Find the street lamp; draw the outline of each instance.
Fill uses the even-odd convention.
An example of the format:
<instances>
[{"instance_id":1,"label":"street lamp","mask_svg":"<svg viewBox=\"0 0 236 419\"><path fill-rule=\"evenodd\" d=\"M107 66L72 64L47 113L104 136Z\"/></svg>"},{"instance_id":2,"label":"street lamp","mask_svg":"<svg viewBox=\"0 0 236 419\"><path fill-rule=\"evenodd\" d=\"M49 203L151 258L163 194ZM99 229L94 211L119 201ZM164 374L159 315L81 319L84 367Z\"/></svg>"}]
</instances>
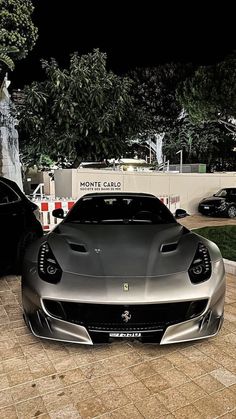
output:
<instances>
[{"instance_id":1,"label":"street lamp","mask_svg":"<svg viewBox=\"0 0 236 419\"><path fill-rule=\"evenodd\" d=\"M175 154L180 154L180 173L182 173L183 159L183 150L182 149L180 150Z\"/></svg>"}]
</instances>

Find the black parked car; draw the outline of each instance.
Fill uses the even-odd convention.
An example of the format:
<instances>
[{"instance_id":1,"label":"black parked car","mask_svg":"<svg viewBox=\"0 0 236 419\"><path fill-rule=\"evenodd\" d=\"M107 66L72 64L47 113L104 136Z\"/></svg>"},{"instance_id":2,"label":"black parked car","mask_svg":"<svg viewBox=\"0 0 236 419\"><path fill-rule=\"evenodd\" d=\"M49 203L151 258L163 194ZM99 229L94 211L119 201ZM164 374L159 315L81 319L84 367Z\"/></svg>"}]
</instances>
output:
<instances>
[{"instance_id":1,"label":"black parked car","mask_svg":"<svg viewBox=\"0 0 236 419\"><path fill-rule=\"evenodd\" d=\"M38 219L39 217L39 213L37 205L28 200L27 198L17 185L16 183L0 176L0 221L1 241L0 264L0 274L11 273L20 273L21 269L21 264L25 249L31 242L37 238L42 236L43 232L42 227Z\"/></svg>"},{"instance_id":2,"label":"black parked car","mask_svg":"<svg viewBox=\"0 0 236 419\"><path fill-rule=\"evenodd\" d=\"M225 216L232 218L236 218L236 188L224 188L219 191L212 196L204 199L199 203L198 211L204 215Z\"/></svg>"}]
</instances>

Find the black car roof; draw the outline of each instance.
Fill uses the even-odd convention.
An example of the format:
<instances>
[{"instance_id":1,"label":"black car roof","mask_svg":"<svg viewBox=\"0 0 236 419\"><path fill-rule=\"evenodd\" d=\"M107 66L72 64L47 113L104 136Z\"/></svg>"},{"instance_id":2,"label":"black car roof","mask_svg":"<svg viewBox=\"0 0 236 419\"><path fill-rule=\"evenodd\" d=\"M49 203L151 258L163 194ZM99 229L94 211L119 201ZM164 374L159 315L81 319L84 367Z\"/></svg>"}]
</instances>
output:
<instances>
[{"instance_id":1,"label":"black car roof","mask_svg":"<svg viewBox=\"0 0 236 419\"><path fill-rule=\"evenodd\" d=\"M222 187L220 190L219 188L217 192L224 190L228 191L229 190L236 190L236 187Z\"/></svg>"},{"instance_id":2,"label":"black car roof","mask_svg":"<svg viewBox=\"0 0 236 419\"><path fill-rule=\"evenodd\" d=\"M13 181L7 178L0 176L0 181L2 181L2 182L10 185L10 186L14 185L13 186L17 184Z\"/></svg>"},{"instance_id":3,"label":"black car roof","mask_svg":"<svg viewBox=\"0 0 236 419\"><path fill-rule=\"evenodd\" d=\"M21 197L27 200L28 200L24 193L23 192L19 187L16 182L13 181L7 178L0 176L0 180L3 184L4 183L9 186Z\"/></svg>"}]
</instances>

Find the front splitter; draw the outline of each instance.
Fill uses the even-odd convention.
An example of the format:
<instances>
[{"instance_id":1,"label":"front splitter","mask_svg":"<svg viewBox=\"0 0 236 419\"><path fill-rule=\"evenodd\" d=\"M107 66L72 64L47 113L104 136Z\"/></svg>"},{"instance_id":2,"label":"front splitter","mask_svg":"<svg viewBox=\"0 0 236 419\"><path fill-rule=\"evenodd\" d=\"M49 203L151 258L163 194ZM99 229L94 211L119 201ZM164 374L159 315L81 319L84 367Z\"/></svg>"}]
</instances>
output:
<instances>
[{"instance_id":1,"label":"front splitter","mask_svg":"<svg viewBox=\"0 0 236 419\"><path fill-rule=\"evenodd\" d=\"M141 330L129 331L128 333L123 330L117 331L104 331L88 330L83 326L52 317L46 315L42 310L39 310L25 318L27 324L33 334L37 337L52 340L74 343L92 345L98 343L107 343L119 339L136 339L146 343L158 343L162 345L189 341L208 338L216 335L220 329L223 321L223 317L216 316L204 324L204 318L203 316L181 323L169 326L165 329L152 330L146 331Z\"/></svg>"}]
</instances>

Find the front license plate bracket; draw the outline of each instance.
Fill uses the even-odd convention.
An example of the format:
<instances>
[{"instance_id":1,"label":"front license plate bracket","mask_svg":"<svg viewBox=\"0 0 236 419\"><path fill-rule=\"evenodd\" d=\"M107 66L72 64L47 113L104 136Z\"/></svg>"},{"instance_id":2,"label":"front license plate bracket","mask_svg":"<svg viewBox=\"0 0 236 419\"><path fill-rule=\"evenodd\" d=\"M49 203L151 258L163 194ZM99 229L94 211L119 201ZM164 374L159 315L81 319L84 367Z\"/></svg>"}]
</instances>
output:
<instances>
[{"instance_id":1,"label":"front license plate bracket","mask_svg":"<svg viewBox=\"0 0 236 419\"><path fill-rule=\"evenodd\" d=\"M109 337L114 338L127 338L132 337L136 338L138 337L142 337L142 336L141 332L110 332L109 335Z\"/></svg>"}]
</instances>

